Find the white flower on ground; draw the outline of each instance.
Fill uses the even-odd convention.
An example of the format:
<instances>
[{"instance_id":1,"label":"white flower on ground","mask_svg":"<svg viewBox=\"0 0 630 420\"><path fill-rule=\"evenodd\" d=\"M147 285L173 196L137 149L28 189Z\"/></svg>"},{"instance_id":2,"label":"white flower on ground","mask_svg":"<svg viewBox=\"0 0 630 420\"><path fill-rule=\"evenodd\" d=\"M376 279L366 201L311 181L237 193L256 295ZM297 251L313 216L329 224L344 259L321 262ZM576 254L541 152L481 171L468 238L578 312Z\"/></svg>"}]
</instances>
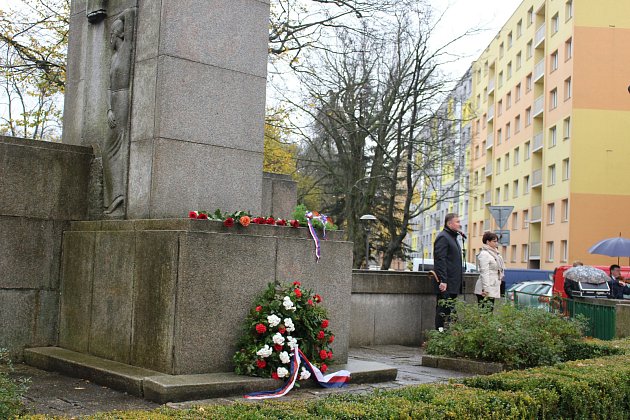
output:
<instances>
[{"instance_id":1,"label":"white flower on ground","mask_svg":"<svg viewBox=\"0 0 630 420\"><path fill-rule=\"evenodd\" d=\"M282 345L285 343L285 339L280 333L276 333L272 338L274 344Z\"/></svg>"},{"instance_id":2,"label":"white flower on ground","mask_svg":"<svg viewBox=\"0 0 630 420\"><path fill-rule=\"evenodd\" d=\"M440 332L444 332L444 328L443 327L439 327L438 330Z\"/></svg>"},{"instance_id":3,"label":"white flower on ground","mask_svg":"<svg viewBox=\"0 0 630 420\"><path fill-rule=\"evenodd\" d=\"M284 318L284 320L283 321L286 328L287 332L291 332L295 331L295 327L291 318Z\"/></svg>"},{"instance_id":4,"label":"white flower on ground","mask_svg":"<svg viewBox=\"0 0 630 420\"><path fill-rule=\"evenodd\" d=\"M283 300L283 305L287 310L291 310L295 311L296 308L295 307L289 296L285 296Z\"/></svg>"},{"instance_id":5,"label":"white flower on ground","mask_svg":"<svg viewBox=\"0 0 630 420\"><path fill-rule=\"evenodd\" d=\"M274 314L267 316L267 320L268 322L270 327L274 327L280 324L281 320L279 317Z\"/></svg>"},{"instance_id":6,"label":"white flower on ground","mask_svg":"<svg viewBox=\"0 0 630 420\"><path fill-rule=\"evenodd\" d=\"M294 350L297 345L297 339L292 337L293 336L287 336L287 343L290 349L293 350Z\"/></svg>"},{"instance_id":7,"label":"white flower on ground","mask_svg":"<svg viewBox=\"0 0 630 420\"><path fill-rule=\"evenodd\" d=\"M277 370L278 377L281 378L285 377L289 375L289 371L285 368L283 367L278 367Z\"/></svg>"},{"instance_id":8,"label":"white flower on ground","mask_svg":"<svg viewBox=\"0 0 630 420\"><path fill-rule=\"evenodd\" d=\"M310 378L311 374L305 367L302 367L299 379L301 380Z\"/></svg>"},{"instance_id":9,"label":"white flower on ground","mask_svg":"<svg viewBox=\"0 0 630 420\"><path fill-rule=\"evenodd\" d=\"M280 361L284 364L286 364L290 362L290 358L288 353L285 351L284 351L279 354Z\"/></svg>"},{"instance_id":10,"label":"white flower on ground","mask_svg":"<svg viewBox=\"0 0 630 420\"><path fill-rule=\"evenodd\" d=\"M264 358L268 357L272 354L273 350L274 349L270 348L266 343L265 346L259 350L258 350L256 354Z\"/></svg>"}]
</instances>

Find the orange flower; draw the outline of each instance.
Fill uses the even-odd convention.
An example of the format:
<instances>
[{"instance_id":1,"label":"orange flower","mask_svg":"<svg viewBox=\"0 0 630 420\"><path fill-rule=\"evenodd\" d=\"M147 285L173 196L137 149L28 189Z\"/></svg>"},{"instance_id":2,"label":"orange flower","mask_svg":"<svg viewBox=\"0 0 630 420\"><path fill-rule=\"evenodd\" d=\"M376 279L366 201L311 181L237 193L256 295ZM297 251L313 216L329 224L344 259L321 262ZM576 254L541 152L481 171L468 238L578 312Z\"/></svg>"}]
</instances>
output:
<instances>
[{"instance_id":1,"label":"orange flower","mask_svg":"<svg viewBox=\"0 0 630 420\"><path fill-rule=\"evenodd\" d=\"M239 222L243 227L245 227L249 226L251 221L250 217L245 215L245 216L240 217Z\"/></svg>"}]
</instances>

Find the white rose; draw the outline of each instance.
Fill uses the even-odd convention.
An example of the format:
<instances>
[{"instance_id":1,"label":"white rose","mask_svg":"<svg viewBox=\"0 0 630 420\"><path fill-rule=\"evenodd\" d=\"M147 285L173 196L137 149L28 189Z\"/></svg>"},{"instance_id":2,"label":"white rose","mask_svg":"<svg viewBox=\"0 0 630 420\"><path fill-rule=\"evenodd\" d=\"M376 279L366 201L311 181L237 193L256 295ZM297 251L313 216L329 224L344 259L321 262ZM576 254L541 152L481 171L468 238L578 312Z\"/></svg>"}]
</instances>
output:
<instances>
[{"instance_id":1,"label":"white rose","mask_svg":"<svg viewBox=\"0 0 630 420\"><path fill-rule=\"evenodd\" d=\"M279 317L273 314L267 317L267 321L268 321L270 327L274 327L280 324L281 320Z\"/></svg>"},{"instance_id":2,"label":"white rose","mask_svg":"<svg viewBox=\"0 0 630 420\"><path fill-rule=\"evenodd\" d=\"M283 321L286 328L287 332L290 332L295 331L295 327L291 318L285 318L284 321Z\"/></svg>"},{"instance_id":3,"label":"white rose","mask_svg":"<svg viewBox=\"0 0 630 420\"><path fill-rule=\"evenodd\" d=\"M281 367L278 367L277 370L278 377L281 378L285 377L289 375L289 371L285 368Z\"/></svg>"},{"instance_id":4,"label":"white rose","mask_svg":"<svg viewBox=\"0 0 630 420\"><path fill-rule=\"evenodd\" d=\"M272 354L273 350L267 345L264 346L264 347L257 351L257 355L262 357L264 358L268 357Z\"/></svg>"},{"instance_id":5,"label":"white rose","mask_svg":"<svg viewBox=\"0 0 630 420\"><path fill-rule=\"evenodd\" d=\"M285 339L280 333L276 333L272 338L274 344L283 345L285 341Z\"/></svg>"},{"instance_id":6,"label":"white rose","mask_svg":"<svg viewBox=\"0 0 630 420\"><path fill-rule=\"evenodd\" d=\"M310 378L311 374L306 368L302 367L299 379L301 380Z\"/></svg>"},{"instance_id":7,"label":"white rose","mask_svg":"<svg viewBox=\"0 0 630 420\"><path fill-rule=\"evenodd\" d=\"M297 345L297 339L294 338L290 336L287 336L287 343L290 349L293 350L294 350Z\"/></svg>"},{"instance_id":8,"label":"white rose","mask_svg":"<svg viewBox=\"0 0 630 420\"><path fill-rule=\"evenodd\" d=\"M285 351L284 351L279 354L280 361L284 364L286 364L290 362L290 358L288 353Z\"/></svg>"},{"instance_id":9,"label":"white rose","mask_svg":"<svg viewBox=\"0 0 630 420\"><path fill-rule=\"evenodd\" d=\"M289 296L285 296L283 300L283 306L288 310L295 310L294 307L294 305Z\"/></svg>"}]
</instances>

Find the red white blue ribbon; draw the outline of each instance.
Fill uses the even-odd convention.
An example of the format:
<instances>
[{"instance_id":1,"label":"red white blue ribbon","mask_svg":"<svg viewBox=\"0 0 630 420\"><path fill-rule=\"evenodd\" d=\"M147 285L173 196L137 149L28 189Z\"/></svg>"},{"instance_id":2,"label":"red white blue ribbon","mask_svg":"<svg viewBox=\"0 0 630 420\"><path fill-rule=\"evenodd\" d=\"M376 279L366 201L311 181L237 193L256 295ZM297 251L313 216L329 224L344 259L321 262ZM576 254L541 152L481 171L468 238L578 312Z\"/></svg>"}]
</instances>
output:
<instances>
[{"instance_id":1,"label":"red white blue ribbon","mask_svg":"<svg viewBox=\"0 0 630 420\"><path fill-rule=\"evenodd\" d=\"M316 366L312 365L300 349L295 345L293 356L289 366L290 372L288 378L283 386L273 391L263 391L251 393L244 396L247 399L258 399L277 398L286 395L294 386L299 373L300 364L303 363L306 368L312 375L311 377L322 387L329 388L339 388L344 386L349 382L351 374L346 370L341 370L324 376L321 371Z\"/></svg>"},{"instance_id":2,"label":"red white blue ribbon","mask_svg":"<svg viewBox=\"0 0 630 420\"><path fill-rule=\"evenodd\" d=\"M328 219L326 215L316 215L312 212L307 212L305 214L310 234L313 239L315 246L315 252L316 260L318 263L321 256L321 244L319 239L317 233L314 228L312 222L313 219L317 219L321 221L323 225L323 238L326 239L326 224Z\"/></svg>"}]
</instances>

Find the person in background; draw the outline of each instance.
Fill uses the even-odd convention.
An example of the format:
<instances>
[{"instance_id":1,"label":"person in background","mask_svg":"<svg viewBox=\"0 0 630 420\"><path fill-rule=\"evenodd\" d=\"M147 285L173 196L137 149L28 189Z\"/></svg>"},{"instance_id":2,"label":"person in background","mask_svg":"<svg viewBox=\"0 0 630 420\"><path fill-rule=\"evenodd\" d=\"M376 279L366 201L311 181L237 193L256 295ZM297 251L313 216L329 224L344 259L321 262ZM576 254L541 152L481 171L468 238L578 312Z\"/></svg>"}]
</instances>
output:
<instances>
[{"instance_id":1,"label":"person in background","mask_svg":"<svg viewBox=\"0 0 630 420\"><path fill-rule=\"evenodd\" d=\"M458 215L454 213L448 213L445 217L444 229L437 235L434 244L434 270L438 277L439 283L436 282L437 288L437 300L435 326L437 330L442 330L451 313L452 306L444 300L456 298L460 292L463 278L462 255L462 251L457 239L458 234L463 236L460 230L461 226L460 219Z\"/></svg>"},{"instance_id":2,"label":"person in background","mask_svg":"<svg viewBox=\"0 0 630 420\"><path fill-rule=\"evenodd\" d=\"M502 257L498 251L498 237L495 233L489 232L485 232L482 238L483 247L477 257L478 261L478 269L480 274L475 286L474 292L480 306L485 305L489 305L492 310L494 309L494 300L500 297L500 289L505 270L505 265Z\"/></svg>"},{"instance_id":3,"label":"person in background","mask_svg":"<svg viewBox=\"0 0 630 420\"><path fill-rule=\"evenodd\" d=\"M614 264L610 266L610 280L607 282L610 288L610 292L609 297L612 299L624 299L623 294L630 295L630 286L626 283L621 275L621 270L620 265Z\"/></svg>"},{"instance_id":4,"label":"person in background","mask_svg":"<svg viewBox=\"0 0 630 420\"><path fill-rule=\"evenodd\" d=\"M577 260L572 263L572 265L573 267L582 266L584 265L581 261Z\"/></svg>"}]
</instances>

